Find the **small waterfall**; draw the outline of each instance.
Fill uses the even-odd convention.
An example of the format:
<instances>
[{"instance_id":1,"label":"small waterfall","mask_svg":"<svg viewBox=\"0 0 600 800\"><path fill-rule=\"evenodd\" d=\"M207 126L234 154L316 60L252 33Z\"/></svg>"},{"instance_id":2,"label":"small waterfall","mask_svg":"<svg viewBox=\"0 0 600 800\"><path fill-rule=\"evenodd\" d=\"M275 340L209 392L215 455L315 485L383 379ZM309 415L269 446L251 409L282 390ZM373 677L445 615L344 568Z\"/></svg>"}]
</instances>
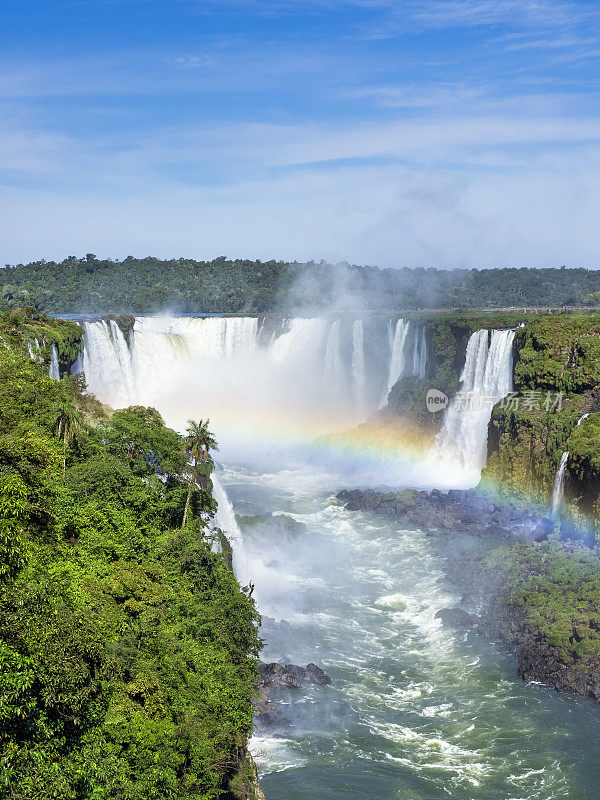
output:
<instances>
[{"instance_id":1,"label":"small waterfall","mask_svg":"<svg viewBox=\"0 0 600 800\"><path fill-rule=\"evenodd\" d=\"M553 490L552 505L552 517L556 519L562 507L564 499L564 482L566 467L569 455L568 450L562 453L555 479ZM577 427L589 416L589 412L582 415L579 419L575 427Z\"/></svg>"},{"instance_id":2,"label":"small waterfall","mask_svg":"<svg viewBox=\"0 0 600 800\"><path fill-rule=\"evenodd\" d=\"M409 321L399 318L394 329L390 320L388 327L388 336L390 340L390 358L387 379L380 402L379 408L385 406L391 389L400 378L406 375L412 375L423 379L425 374L427 359L427 348L424 328L417 328Z\"/></svg>"},{"instance_id":3,"label":"small waterfall","mask_svg":"<svg viewBox=\"0 0 600 800\"><path fill-rule=\"evenodd\" d=\"M418 328L415 332L413 350L413 365L412 374L417 377L422 379L424 377L425 373L427 357L427 348L424 328L419 331Z\"/></svg>"},{"instance_id":4,"label":"small waterfall","mask_svg":"<svg viewBox=\"0 0 600 800\"><path fill-rule=\"evenodd\" d=\"M247 585L250 579L248 562L246 556L242 534L236 520L234 511L225 490L215 472L210 476L213 484L213 496L218 504L218 509L213 521L226 535L233 552L233 568L237 579L241 586Z\"/></svg>"},{"instance_id":5,"label":"small waterfall","mask_svg":"<svg viewBox=\"0 0 600 800\"><path fill-rule=\"evenodd\" d=\"M552 516L557 517L563 502L564 494L564 477L569 454L568 450L562 453L562 454L557 472L555 478L552 502Z\"/></svg>"},{"instance_id":6,"label":"small waterfall","mask_svg":"<svg viewBox=\"0 0 600 800\"><path fill-rule=\"evenodd\" d=\"M51 358L49 372L50 377L56 380L60 380L58 357L56 346L53 343L51 350Z\"/></svg>"},{"instance_id":7,"label":"small waterfall","mask_svg":"<svg viewBox=\"0 0 600 800\"><path fill-rule=\"evenodd\" d=\"M391 353L389 365L387 383L381 400L380 407L382 407L386 404L388 396L392 388L398 380L404 374L406 366L406 356L405 347L411 323L403 319L397 321L391 347Z\"/></svg>"},{"instance_id":8,"label":"small waterfall","mask_svg":"<svg viewBox=\"0 0 600 800\"><path fill-rule=\"evenodd\" d=\"M359 415L365 410L366 386L365 355L364 352L364 340L363 321L360 318L353 323L352 340L352 375L355 400L357 411Z\"/></svg>"},{"instance_id":9,"label":"small waterfall","mask_svg":"<svg viewBox=\"0 0 600 800\"><path fill-rule=\"evenodd\" d=\"M491 341L488 329L482 329L472 334L468 342L463 370L460 379L461 383L460 390L462 403L455 402L446 410L442 429L437 435L432 454L438 460L457 463L464 471L480 471L486 463L487 429L494 405L512 390L512 345L514 337L514 330L495 330L491 332Z\"/></svg>"}]
</instances>

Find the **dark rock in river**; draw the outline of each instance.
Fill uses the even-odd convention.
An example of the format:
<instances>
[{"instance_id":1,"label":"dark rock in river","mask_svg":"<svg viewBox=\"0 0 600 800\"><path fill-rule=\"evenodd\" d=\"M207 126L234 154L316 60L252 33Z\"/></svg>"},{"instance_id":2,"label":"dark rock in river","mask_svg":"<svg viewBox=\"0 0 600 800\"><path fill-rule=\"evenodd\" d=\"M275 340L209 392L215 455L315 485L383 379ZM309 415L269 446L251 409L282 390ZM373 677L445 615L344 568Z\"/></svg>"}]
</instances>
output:
<instances>
[{"instance_id":1,"label":"dark rock in river","mask_svg":"<svg viewBox=\"0 0 600 800\"><path fill-rule=\"evenodd\" d=\"M454 607L441 609L435 614L435 618L440 619L442 623L445 627L460 629L477 627L478 623L478 617L459 608Z\"/></svg>"},{"instance_id":2,"label":"dark rock in river","mask_svg":"<svg viewBox=\"0 0 600 800\"><path fill-rule=\"evenodd\" d=\"M323 686L331 684L331 680L322 669L311 663L304 668L293 664L283 664L277 662L268 664L259 663L259 678L257 684L259 690L266 688L270 691L275 688L293 689L302 687L310 683Z\"/></svg>"},{"instance_id":3,"label":"dark rock in river","mask_svg":"<svg viewBox=\"0 0 600 800\"><path fill-rule=\"evenodd\" d=\"M306 525L285 514L274 514L269 512L251 516L236 516L239 525L246 531L251 532L255 532L261 535L269 535L279 537L294 537L303 533L306 529Z\"/></svg>"},{"instance_id":4,"label":"dark rock in river","mask_svg":"<svg viewBox=\"0 0 600 800\"><path fill-rule=\"evenodd\" d=\"M430 492L405 489L398 492L383 493L368 489L363 491L355 489L338 492L337 499L345 503L348 510L363 510L394 517L409 528L420 528L442 530L454 530L481 537L511 537L529 541L546 537L551 531L551 522L525 505L519 506L513 503L497 504L491 496L477 490L451 490L446 493L436 490Z\"/></svg>"},{"instance_id":5,"label":"dark rock in river","mask_svg":"<svg viewBox=\"0 0 600 800\"><path fill-rule=\"evenodd\" d=\"M270 701L271 692L275 689L298 689L308 684L323 686L330 685L331 680L322 669L312 663L308 664L305 668L289 663L276 662L272 663L261 663L259 665L259 675L256 685L258 696L254 701L256 720L259 726L263 728L285 727L291 724L282 712L279 704Z\"/></svg>"}]
</instances>

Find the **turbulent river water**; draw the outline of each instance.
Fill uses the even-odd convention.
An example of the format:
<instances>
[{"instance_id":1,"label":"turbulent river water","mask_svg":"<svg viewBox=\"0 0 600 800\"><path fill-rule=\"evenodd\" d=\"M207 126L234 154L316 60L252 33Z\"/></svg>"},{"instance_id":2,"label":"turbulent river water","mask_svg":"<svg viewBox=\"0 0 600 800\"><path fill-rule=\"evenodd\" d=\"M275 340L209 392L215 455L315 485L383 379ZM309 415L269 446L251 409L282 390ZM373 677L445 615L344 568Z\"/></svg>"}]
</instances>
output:
<instances>
[{"instance_id":1,"label":"turbulent river water","mask_svg":"<svg viewBox=\"0 0 600 800\"><path fill-rule=\"evenodd\" d=\"M344 510L330 494L343 483L343 477L304 469L265 473L248 466L228 466L219 475L235 508L242 512L283 512L306 524L305 533L273 539L264 533L244 533L245 559L262 613L290 623L276 628L266 643L263 660L287 658L296 664L317 663L332 677L332 685L279 693L277 697L292 724L274 735L254 737L252 744L267 800L348 800L431 800L448 797L460 800L597 800L600 790L600 709L589 701L562 696L543 686L520 681L513 659L477 637L444 628L434 616L439 609L456 604L460 597L442 581L446 551L481 547L481 542L457 534L428 536L424 532L403 530L383 517Z\"/></svg>"},{"instance_id":2,"label":"turbulent river water","mask_svg":"<svg viewBox=\"0 0 600 800\"><path fill-rule=\"evenodd\" d=\"M447 553L482 547L481 541L457 533L437 534L402 530L392 519L348 511L333 499L337 490L363 481L345 453L340 462L349 468L330 473L311 454L312 464L284 452L299 436L350 424L375 409L399 375L424 376L428 355L422 330L401 320L338 323L324 320L292 320L278 332L263 331L253 319L201 320L151 318L139 320L128 344L114 323L87 322L81 364L93 392L113 407L141 403L157 406L169 424L183 431L186 418L208 417L222 445L222 468L219 472L220 522L233 533L235 569L242 584L252 578L260 614L285 624L265 624L263 661L287 659L296 664L316 663L332 677L331 686L294 690L271 698L282 703L290 725L256 735L251 742L267 800L442 800L597 800L600 796L600 707L518 679L514 660L478 637L443 628L435 612L459 602L460 594L443 581ZM481 409L475 417L448 416L434 448L435 461L425 464L418 481L399 464L387 464L380 481L396 487L439 479L443 460L453 481L460 467L478 475L490 411ZM510 390L510 332L475 332L468 343L461 385L476 397L490 395L495 401ZM234 511L243 516L283 513L306 525L302 532L275 533L271 524L236 526Z\"/></svg>"}]
</instances>

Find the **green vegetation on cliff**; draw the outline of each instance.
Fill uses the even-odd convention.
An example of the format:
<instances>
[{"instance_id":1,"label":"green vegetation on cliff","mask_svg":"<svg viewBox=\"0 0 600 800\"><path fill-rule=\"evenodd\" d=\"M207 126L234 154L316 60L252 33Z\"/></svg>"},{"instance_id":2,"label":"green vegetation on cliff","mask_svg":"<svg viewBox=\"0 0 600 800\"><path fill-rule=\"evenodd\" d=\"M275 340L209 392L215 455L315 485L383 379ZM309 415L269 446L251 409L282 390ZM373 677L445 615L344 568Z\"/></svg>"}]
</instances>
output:
<instances>
[{"instance_id":1,"label":"green vegetation on cliff","mask_svg":"<svg viewBox=\"0 0 600 800\"><path fill-rule=\"evenodd\" d=\"M526 326L517 332L516 345L519 355L515 368L515 389L535 389L563 391L569 393L581 393L594 388L600 384L600 314L577 314L557 316L541 316L530 320Z\"/></svg>"},{"instance_id":2,"label":"green vegetation on cliff","mask_svg":"<svg viewBox=\"0 0 600 800\"><path fill-rule=\"evenodd\" d=\"M546 501L551 497L557 469L563 452L569 452L566 479L567 504L573 521L584 526L587 520L598 528L600 465L596 442L598 422L596 413L577 424L581 417L600 408L597 388L600 384L600 314L541 316L528 320L525 327L519 328L515 337L514 386L519 395L517 402L500 403L494 408L488 434L488 461L482 477L507 492ZM545 399L548 392L563 394L559 406L547 408Z\"/></svg>"},{"instance_id":3,"label":"green vegetation on cliff","mask_svg":"<svg viewBox=\"0 0 600 800\"><path fill-rule=\"evenodd\" d=\"M499 596L524 611L526 624L532 628L540 638L556 649L565 661L582 661L600 654L600 561L595 553L585 550L568 550L555 542L546 542L540 545L518 544L493 551L486 559L486 565L500 575Z\"/></svg>"},{"instance_id":4,"label":"green vegetation on cliff","mask_svg":"<svg viewBox=\"0 0 600 800\"><path fill-rule=\"evenodd\" d=\"M517 407L507 404L504 408L498 405L494 408L488 431L488 460L482 475L482 481L501 488L506 492L543 501L551 497L557 468L563 452L568 449L569 438L587 405L587 398L575 396L564 399L562 410L546 411L541 404L540 408L527 408L523 402Z\"/></svg>"},{"instance_id":5,"label":"green vegetation on cliff","mask_svg":"<svg viewBox=\"0 0 600 800\"><path fill-rule=\"evenodd\" d=\"M583 269L493 269L479 270L393 269L308 262L307 264L220 258L209 261L180 258L167 260L128 257L121 261L97 258L91 253L82 258L70 257L59 263L42 261L0 269L0 308L31 304L42 310L59 313L96 312L147 312L167 307L188 312L263 312L318 307L326 310L343 307L347 298L363 299L368 309L483 308L591 305L598 304L592 293L600 291L600 272Z\"/></svg>"},{"instance_id":6,"label":"green vegetation on cliff","mask_svg":"<svg viewBox=\"0 0 600 800\"><path fill-rule=\"evenodd\" d=\"M71 366L77 359L83 334L82 328L74 322L66 320L56 320L38 312L32 307L15 308L9 313L0 313L0 343L25 354L32 354L48 367L50 363L52 346L55 346L61 373L68 372Z\"/></svg>"},{"instance_id":7,"label":"green vegetation on cliff","mask_svg":"<svg viewBox=\"0 0 600 800\"><path fill-rule=\"evenodd\" d=\"M187 459L179 434L167 428L156 410L134 407L108 416L93 399L82 395L80 379L51 380L44 365L29 357L26 342L31 334L60 345L77 339L70 323L12 316L1 318L0 329L7 346L0 346L0 766L0 795L11 798L78 800L136 800L225 797L236 782L252 720L251 701L259 643L254 603L240 590L223 557L212 552L206 525L216 506L208 491L193 488L186 526L182 522L189 487Z\"/></svg>"}]
</instances>

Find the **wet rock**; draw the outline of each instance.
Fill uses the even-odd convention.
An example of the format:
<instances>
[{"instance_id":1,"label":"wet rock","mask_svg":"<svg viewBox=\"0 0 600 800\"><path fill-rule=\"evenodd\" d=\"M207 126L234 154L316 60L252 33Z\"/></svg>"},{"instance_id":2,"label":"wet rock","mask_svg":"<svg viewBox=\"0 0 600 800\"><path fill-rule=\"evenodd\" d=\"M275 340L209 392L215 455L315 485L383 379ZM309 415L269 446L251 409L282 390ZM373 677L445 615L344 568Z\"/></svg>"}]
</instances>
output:
<instances>
[{"instance_id":1,"label":"wet rock","mask_svg":"<svg viewBox=\"0 0 600 800\"><path fill-rule=\"evenodd\" d=\"M304 668L293 664L276 662L267 664L259 663L259 677L257 685L260 690L268 688L270 693L274 688L280 688L291 689L300 688L310 683L323 686L331 684L331 680L322 669L311 663Z\"/></svg>"},{"instance_id":2,"label":"wet rock","mask_svg":"<svg viewBox=\"0 0 600 800\"><path fill-rule=\"evenodd\" d=\"M472 628L478 626L478 617L459 608L454 607L441 609L435 614L435 618L441 620L443 626L457 629Z\"/></svg>"},{"instance_id":3,"label":"wet rock","mask_svg":"<svg viewBox=\"0 0 600 800\"><path fill-rule=\"evenodd\" d=\"M478 490L451 490L446 493L434 489L430 492L410 490L384 493L368 489L363 491L355 489L339 491L337 498L350 510L363 510L397 518L407 527L427 529L460 531L478 537L512 537L528 541L547 535L548 523L540 513L536 514L527 506L520 507L514 504L497 505L492 497Z\"/></svg>"},{"instance_id":4,"label":"wet rock","mask_svg":"<svg viewBox=\"0 0 600 800\"><path fill-rule=\"evenodd\" d=\"M257 725L262 728L281 728L291 725L290 721L281 710L280 704L270 701L271 694L274 689L299 689L309 684L321 686L331 685L331 679L322 669L312 663L302 667L289 663L286 659L279 662L266 663L260 662L259 667L259 676L256 683L257 695L253 701L254 705Z\"/></svg>"},{"instance_id":5,"label":"wet rock","mask_svg":"<svg viewBox=\"0 0 600 800\"><path fill-rule=\"evenodd\" d=\"M245 531L252 532L256 532L262 535L291 538L300 535L306 531L306 525L285 514L274 514L269 512L251 516L236 516L238 523Z\"/></svg>"}]
</instances>

